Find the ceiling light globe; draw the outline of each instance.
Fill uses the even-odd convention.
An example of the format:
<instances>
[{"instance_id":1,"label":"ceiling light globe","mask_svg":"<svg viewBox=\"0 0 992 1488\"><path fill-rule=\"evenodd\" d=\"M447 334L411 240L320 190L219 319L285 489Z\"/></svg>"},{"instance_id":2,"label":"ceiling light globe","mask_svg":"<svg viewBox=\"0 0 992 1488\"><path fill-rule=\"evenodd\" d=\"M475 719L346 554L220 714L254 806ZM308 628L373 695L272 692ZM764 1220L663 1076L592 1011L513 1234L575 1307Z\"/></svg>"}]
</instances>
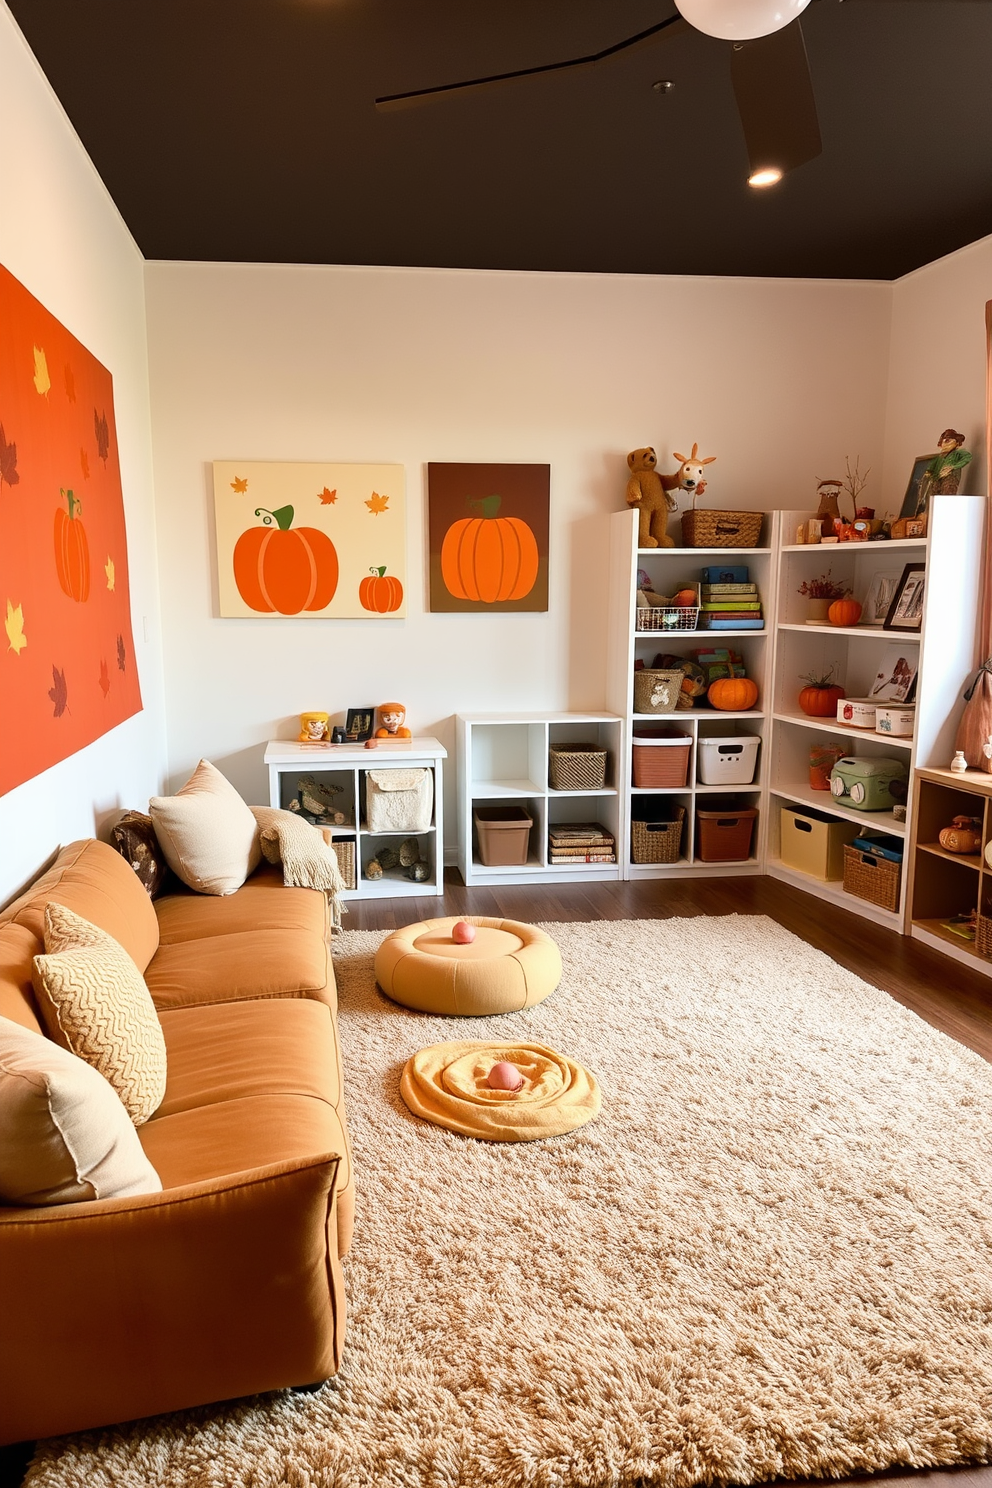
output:
<instances>
[{"instance_id":1,"label":"ceiling light globe","mask_svg":"<svg viewBox=\"0 0 992 1488\"><path fill-rule=\"evenodd\" d=\"M766 35L781 29L797 18L807 7L809 0L676 0L677 9L693 27L707 35L729 40L744 41Z\"/></svg>"}]
</instances>

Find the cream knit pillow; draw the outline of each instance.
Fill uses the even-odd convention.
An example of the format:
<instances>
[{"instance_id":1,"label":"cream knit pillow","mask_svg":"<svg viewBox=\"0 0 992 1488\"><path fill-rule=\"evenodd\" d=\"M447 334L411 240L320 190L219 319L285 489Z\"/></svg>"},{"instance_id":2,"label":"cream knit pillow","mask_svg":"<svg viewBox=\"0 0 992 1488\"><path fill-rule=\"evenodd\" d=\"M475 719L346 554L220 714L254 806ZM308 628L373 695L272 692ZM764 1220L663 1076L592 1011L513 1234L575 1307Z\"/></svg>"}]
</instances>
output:
<instances>
[{"instance_id":1,"label":"cream knit pillow","mask_svg":"<svg viewBox=\"0 0 992 1488\"><path fill-rule=\"evenodd\" d=\"M112 937L62 905L50 901L45 910L44 931L45 954L34 957L33 982L46 1029L53 1040L97 1069L115 1090L136 1126L145 1122L162 1101L166 1080L166 1050L161 1026L145 982L131 957Z\"/></svg>"},{"instance_id":2,"label":"cream knit pillow","mask_svg":"<svg viewBox=\"0 0 992 1488\"><path fill-rule=\"evenodd\" d=\"M201 760L188 782L174 796L151 798L148 810L168 865L187 886L203 894L225 895L235 892L259 863L260 855L257 827L250 809L225 776L206 760Z\"/></svg>"},{"instance_id":3,"label":"cream knit pillow","mask_svg":"<svg viewBox=\"0 0 992 1488\"><path fill-rule=\"evenodd\" d=\"M163 1184L142 1150L135 1128L116 1093L96 1069L41 1035L0 1016L0 1203L15 1205L49 1205L158 1192Z\"/></svg>"}]
</instances>

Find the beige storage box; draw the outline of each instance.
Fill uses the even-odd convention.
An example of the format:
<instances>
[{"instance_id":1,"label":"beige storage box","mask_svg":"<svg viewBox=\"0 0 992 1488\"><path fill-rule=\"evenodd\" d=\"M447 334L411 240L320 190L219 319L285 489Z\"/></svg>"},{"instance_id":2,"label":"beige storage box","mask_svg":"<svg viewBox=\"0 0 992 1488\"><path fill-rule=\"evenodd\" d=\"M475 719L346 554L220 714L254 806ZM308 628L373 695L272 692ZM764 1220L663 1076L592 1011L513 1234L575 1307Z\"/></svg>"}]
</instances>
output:
<instances>
[{"instance_id":1,"label":"beige storage box","mask_svg":"<svg viewBox=\"0 0 992 1488\"><path fill-rule=\"evenodd\" d=\"M838 700L836 716L838 722L847 724L857 728L874 729L876 725L876 712L877 704L870 699L858 698L845 698Z\"/></svg>"},{"instance_id":2,"label":"beige storage box","mask_svg":"<svg viewBox=\"0 0 992 1488\"><path fill-rule=\"evenodd\" d=\"M528 862L530 835L534 819L522 806L479 806L473 811L478 843L478 859L485 867L522 866Z\"/></svg>"},{"instance_id":3,"label":"beige storage box","mask_svg":"<svg viewBox=\"0 0 992 1488\"><path fill-rule=\"evenodd\" d=\"M389 769L365 771L366 825L371 832L417 832L427 830L431 824L433 805L433 774L429 768Z\"/></svg>"},{"instance_id":4,"label":"beige storage box","mask_svg":"<svg viewBox=\"0 0 992 1488\"><path fill-rule=\"evenodd\" d=\"M844 846L854 840L864 828L857 823L835 819L813 810L799 812L783 807L781 811L781 840L780 857L783 864L823 881L841 880L844 876Z\"/></svg>"}]
</instances>

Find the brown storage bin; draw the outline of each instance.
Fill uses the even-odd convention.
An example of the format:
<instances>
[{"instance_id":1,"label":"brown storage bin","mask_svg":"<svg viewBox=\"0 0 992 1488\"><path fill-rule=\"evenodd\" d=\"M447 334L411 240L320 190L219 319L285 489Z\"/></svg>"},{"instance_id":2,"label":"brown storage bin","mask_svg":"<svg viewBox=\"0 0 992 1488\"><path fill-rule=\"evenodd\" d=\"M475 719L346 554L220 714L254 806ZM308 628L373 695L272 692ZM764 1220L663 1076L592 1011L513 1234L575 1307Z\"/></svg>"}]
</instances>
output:
<instances>
[{"instance_id":1,"label":"brown storage bin","mask_svg":"<svg viewBox=\"0 0 992 1488\"><path fill-rule=\"evenodd\" d=\"M483 866L490 867L525 865L528 858L530 831L534 821L523 808L515 806L499 807L478 807L473 811L478 840L478 858Z\"/></svg>"},{"instance_id":2,"label":"brown storage bin","mask_svg":"<svg viewBox=\"0 0 992 1488\"><path fill-rule=\"evenodd\" d=\"M887 910L894 911L898 908L902 864L863 851L847 844L844 849L844 865L843 886L845 891Z\"/></svg>"},{"instance_id":3,"label":"brown storage bin","mask_svg":"<svg viewBox=\"0 0 992 1488\"><path fill-rule=\"evenodd\" d=\"M686 811L683 806L675 806L671 808L673 819L652 821L631 820L631 858L634 863L642 864L653 863L673 863L679 860L682 834Z\"/></svg>"},{"instance_id":4,"label":"brown storage bin","mask_svg":"<svg viewBox=\"0 0 992 1488\"><path fill-rule=\"evenodd\" d=\"M761 512L710 510L698 510L682 513L682 542L684 547L708 548L731 547L755 547L759 545L763 516Z\"/></svg>"},{"instance_id":5,"label":"brown storage bin","mask_svg":"<svg viewBox=\"0 0 992 1488\"><path fill-rule=\"evenodd\" d=\"M570 743L557 745L553 744L549 746L549 780L551 789L560 791L577 790L595 790L603 788L605 781L607 758L607 751L592 743Z\"/></svg>"},{"instance_id":6,"label":"brown storage bin","mask_svg":"<svg viewBox=\"0 0 992 1488\"><path fill-rule=\"evenodd\" d=\"M750 855L755 824L758 813L756 808L743 808L733 801L718 803L715 799L711 809L696 809L697 829L697 856L702 861L745 861Z\"/></svg>"},{"instance_id":7,"label":"brown storage bin","mask_svg":"<svg viewBox=\"0 0 992 1488\"><path fill-rule=\"evenodd\" d=\"M691 736L672 731L668 735L642 736L635 735L632 747L632 769L633 785L637 788L681 788L686 785L692 744Z\"/></svg>"}]
</instances>

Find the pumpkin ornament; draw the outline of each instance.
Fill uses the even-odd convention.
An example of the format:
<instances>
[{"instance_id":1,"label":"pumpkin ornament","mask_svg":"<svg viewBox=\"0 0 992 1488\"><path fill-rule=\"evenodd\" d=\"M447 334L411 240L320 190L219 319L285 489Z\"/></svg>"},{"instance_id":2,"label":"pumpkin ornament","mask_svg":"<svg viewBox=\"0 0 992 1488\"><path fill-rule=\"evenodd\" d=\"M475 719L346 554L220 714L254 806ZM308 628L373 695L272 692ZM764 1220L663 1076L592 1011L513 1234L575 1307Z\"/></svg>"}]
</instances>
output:
<instances>
[{"instance_id":1,"label":"pumpkin ornament","mask_svg":"<svg viewBox=\"0 0 992 1488\"><path fill-rule=\"evenodd\" d=\"M482 498L467 500L468 507L479 509L481 516L462 518L447 529L441 548L441 570L444 583L453 598L490 604L525 598L535 586L539 568L538 544L533 531L522 518L498 516L502 500L498 494Z\"/></svg>"},{"instance_id":2,"label":"pumpkin ornament","mask_svg":"<svg viewBox=\"0 0 992 1488\"><path fill-rule=\"evenodd\" d=\"M716 679L708 688L707 697L712 706L722 711L746 711L753 707L758 697L758 687L752 679L745 677L728 677Z\"/></svg>"},{"instance_id":3,"label":"pumpkin ornament","mask_svg":"<svg viewBox=\"0 0 992 1488\"><path fill-rule=\"evenodd\" d=\"M255 508L255 517L262 517L263 526L243 531L234 548L233 567L236 585L245 603L257 612L289 615L324 610L334 596L338 581L338 560L335 546L323 531L309 527L293 528L294 507L288 505L274 511L263 508Z\"/></svg>"},{"instance_id":4,"label":"pumpkin ornament","mask_svg":"<svg viewBox=\"0 0 992 1488\"><path fill-rule=\"evenodd\" d=\"M798 702L803 712L812 717L835 718L837 702L846 696L846 690L833 682L833 667L821 675L807 674L802 678L807 684L798 694Z\"/></svg>"},{"instance_id":5,"label":"pumpkin ornament","mask_svg":"<svg viewBox=\"0 0 992 1488\"><path fill-rule=\"evenodd\" d=\"M862 604L851 598L845 597L836 600L829 606L827 617L830 624L837 627L852 627L857 625L861 617L862 611Z\"/></svg>"},{"instance_id":6,"label":"pumpkin ornament","mask_svg":"<svg viewBox=\"0 0 992 1488\"><path fill-rule=\"evenodd\" d=\"M392 613L398 611L403 601L403 587L401 582L396 576L387 576L385 566L370 568L369 575L362 580L359 586L359 599L364 609L381 614Z\"/></svg>"},{"instance_id":7,"label":"pumpkin ornament","mask_svg":"<svg viewBox=\"0 0 992 1488\"><path fill-rule=\"evenodd\" d=\"M60 587L69 598L81 603L88 599L90 587L90 559L86 530L79 518L81 503L74 495L72 490L61 489L61 496L67 500L67 509L55 508L54 537L56 571Z\"/></svg>"}]
</instances>

